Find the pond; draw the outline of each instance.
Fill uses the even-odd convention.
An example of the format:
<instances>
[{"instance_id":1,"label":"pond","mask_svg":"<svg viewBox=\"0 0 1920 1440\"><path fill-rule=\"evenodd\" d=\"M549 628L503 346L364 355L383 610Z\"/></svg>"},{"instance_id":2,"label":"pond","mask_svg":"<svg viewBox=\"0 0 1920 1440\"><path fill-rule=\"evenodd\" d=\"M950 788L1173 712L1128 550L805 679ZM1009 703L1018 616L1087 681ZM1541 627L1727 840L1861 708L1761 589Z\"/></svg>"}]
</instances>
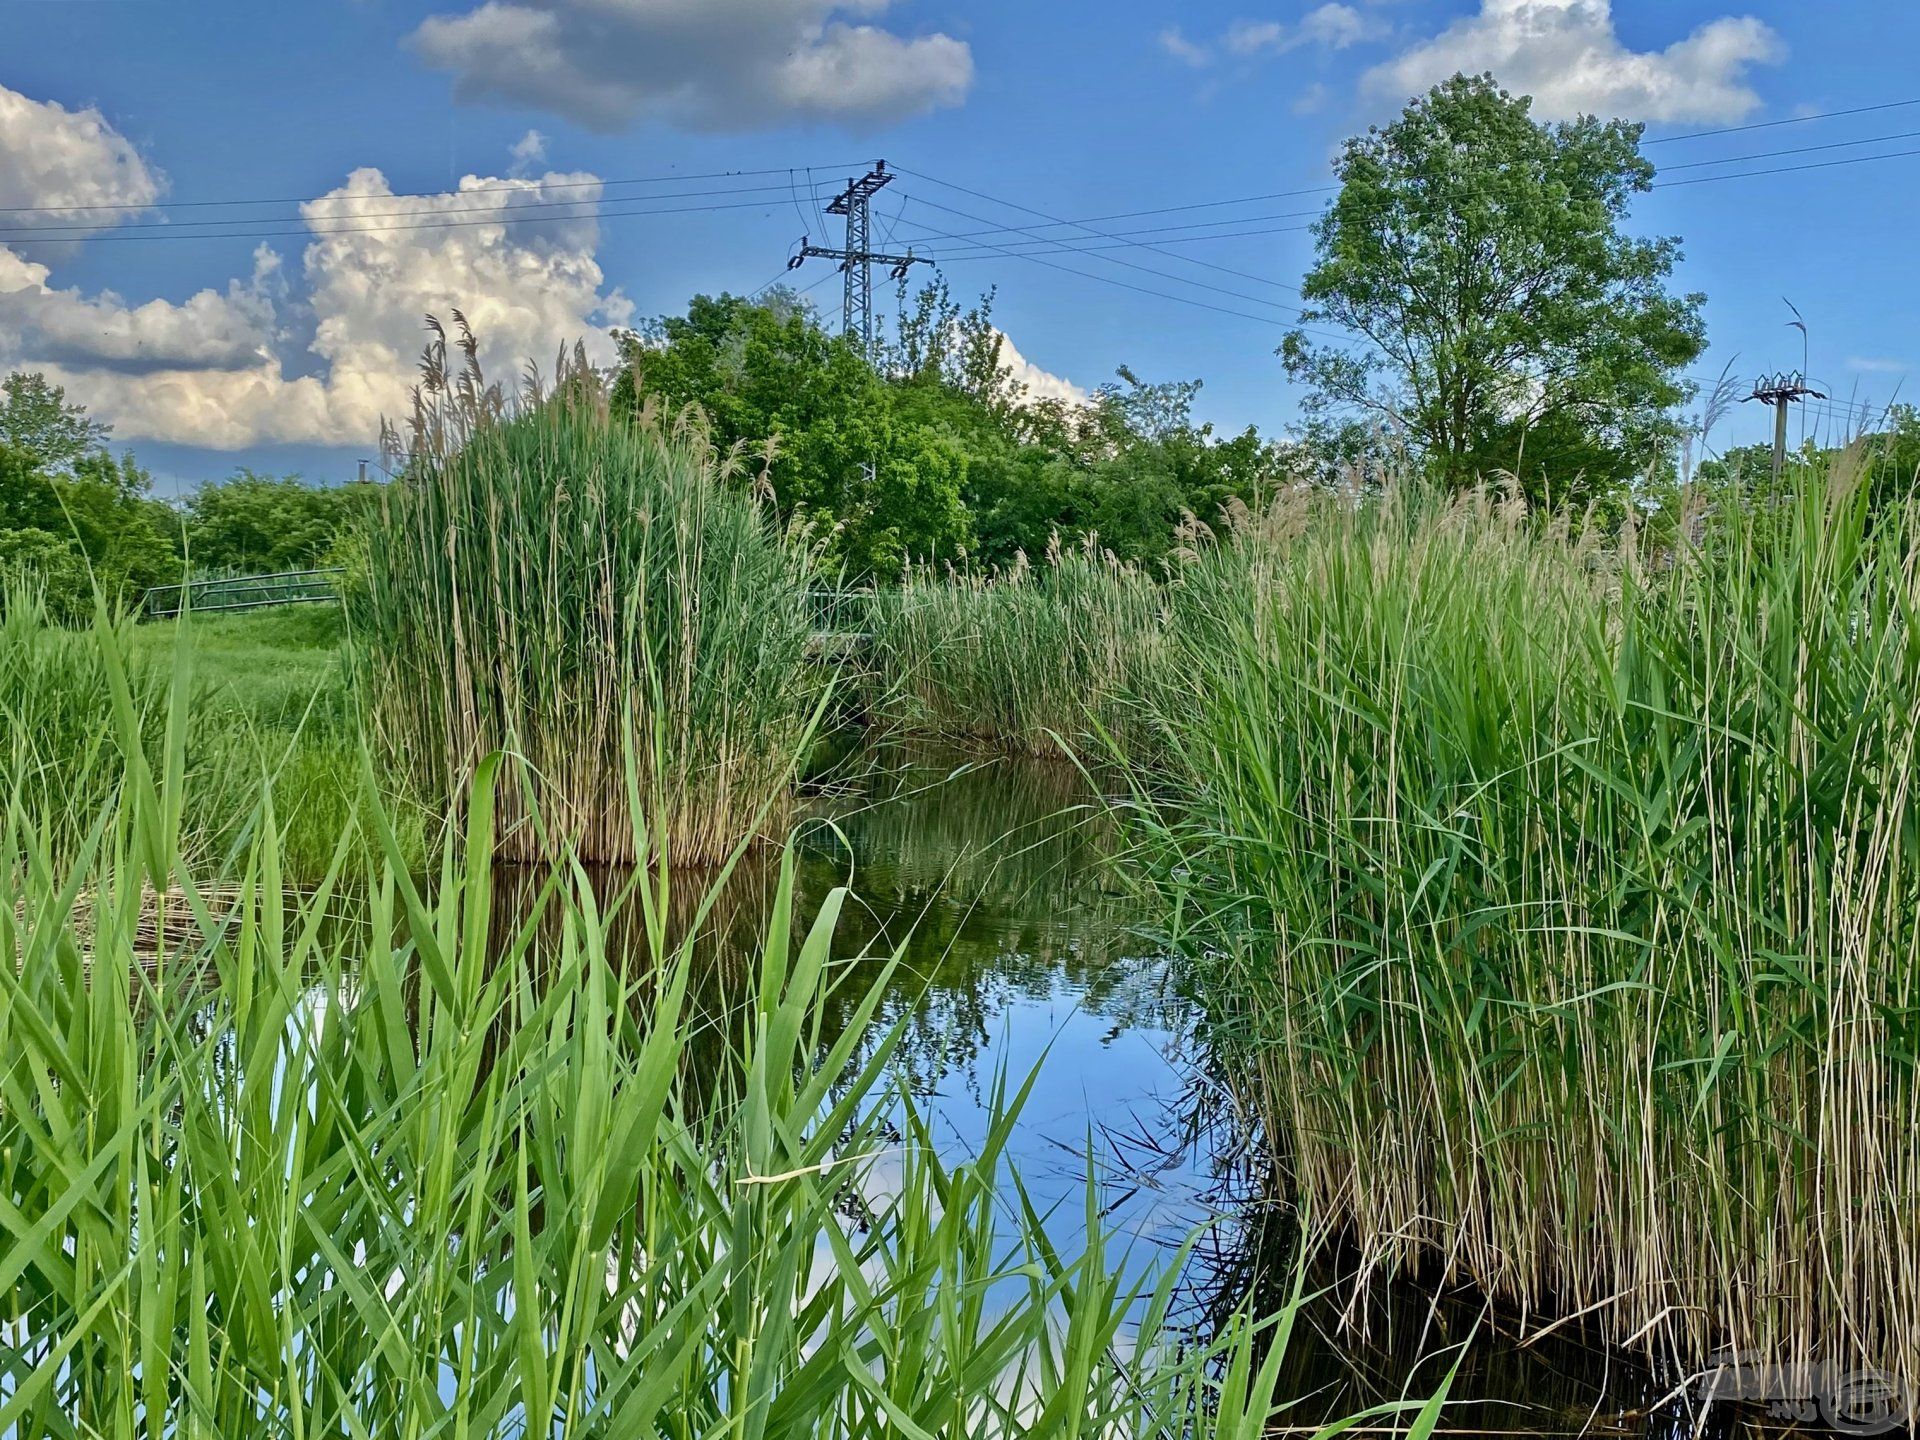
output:
<instances>
[{"instance_id":1,"label":"pond","mask_svg":"<svg viewBox=\"0 0 1920 1440\"><path fill-rule=\"evenodd\" d=\"M1154 940L1150 909L1118 883L1104 856L1110 829L1080 774L1060 762L974 758L937 749L884 747L857 753L811 810L800 841L799 887L804 905L837 884L851 883L856 897L840 924L841 954L901 954L883 1012L908 1024L898 1067L939 1142L960 1158L983 1137L989 1099L1002 1076L1012 1088L1039 1071L1009 1151L1057 1246L1070 1254L1084 1242L1090 1166L1103 1222L1120 1238L1130 1276L1158 1273L1197 1227L1211 1227L1181 1276L1184 1320L1202 1326L1221 1300L1249 1289L1284 1300L1296 1241L1286 1209L1262 1201L1252 1144L1204 1050L1205 1019L1181 985L1178 959ZM1436 1296L1409 1284L1358 1285L1336 1258L1321 1261L1308 1285L1324 1292L1296 1326L1280 1393L1293 1398L1281 1434L1403 1398L1425 1398L1457 1361L1449 1435L1725 1435L1814 1415L1817 1398L1782 1397L1770 1422L1759 1408L1714 1406L1704 1419L1646 1366L1593 1344L1572 1327L1523 1346L1515 1327L1463 1296ZM1371 1434L1405 1425L1388 1417Z\"/></svg>"}]
</instances>

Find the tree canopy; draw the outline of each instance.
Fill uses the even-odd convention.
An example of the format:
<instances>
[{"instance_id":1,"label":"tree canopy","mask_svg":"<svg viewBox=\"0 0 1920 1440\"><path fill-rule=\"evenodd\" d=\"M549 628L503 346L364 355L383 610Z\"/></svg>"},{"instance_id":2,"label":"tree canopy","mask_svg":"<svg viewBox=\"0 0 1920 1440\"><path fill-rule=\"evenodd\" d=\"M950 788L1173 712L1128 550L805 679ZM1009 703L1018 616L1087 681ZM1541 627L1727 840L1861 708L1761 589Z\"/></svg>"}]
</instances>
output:
<instances>
[{"instance_id":1,"label":"tree canopy","mask_svg":"<svg viewBox=\"0 0 1920 1440\"><path fill-rule=\"evenodd\" d=\"M1123 559L1152 563L1166 556L1186 514L1211 523L1231 498L1249 501L1278 482L1296 457L1251 430L1224 442L1191 415L1199 381L1149 385L1127 369L1081 404L1033 398L1004 362L1004 338L991 322L992 293L963 309L938 280L901 302L900 314L876 364L825 329L809 306L782 290L759 299L697 296L684 316L664 316L622 338L625 371L615 390L616 404L698 405L721 442L772 454L765 472L783 519L815 529L833 562L857 577L890 578L911 562L992 568L1090 534Z\"/></svg>"},{"instance_id":2,"label":"tree canopy","mask_svg":"<svg viewBox=\"0 0 1920 1440\"><path fill-rule=\"evenodd\" d=\"M1316 413L1365 417L1402 436L1438 479L1459 487L1511 472L1534 498L1579 505L1670 461L1679 438L1674 409L1691 393L1682 373L1705 346L1700 294L1675 295L1666 288L1680 251L1673 238L1640 239L1622 230L1633 197L1650 189L1655 170L1638 149L1643 127L1620 121L1535 122L1529 98L1509 95L1486 77L1457 76L1411 104L1396 122L1348 141L1337 164L1340 193L1315 228L1316 261L1303 286L1307 309L1280 349L1290 375L1311 388L1310 408ZM1337 326L1353 339L1326 337L1323 326Z\"/></svg>"}]
</instances>

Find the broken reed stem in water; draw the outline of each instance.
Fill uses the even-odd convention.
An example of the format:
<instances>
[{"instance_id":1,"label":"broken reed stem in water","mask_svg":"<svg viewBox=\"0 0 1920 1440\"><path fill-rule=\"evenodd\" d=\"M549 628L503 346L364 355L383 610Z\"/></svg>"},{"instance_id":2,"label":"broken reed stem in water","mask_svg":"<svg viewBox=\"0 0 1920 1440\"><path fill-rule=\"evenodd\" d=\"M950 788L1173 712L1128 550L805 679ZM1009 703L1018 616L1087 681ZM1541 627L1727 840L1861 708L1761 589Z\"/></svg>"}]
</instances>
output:
<instances>
[{"instance_id":1,"label":"broken reed stem in water","mask_svg":"<svg viewBox=\"0 0 1920 1440\"><path fill-rule=\"evenodd\" d=\"M1920 755L1919 519L1899 507L1873 515L1847 472L1779 509L1713 516L1701 543L1659 556L1601 549L1490 495L1291 501L1183 574L1182 652L1166 697L1165 802L1143 805L1144 849L1205 940L1195 971L1223 1048L1264 1108L1275 1155L1320 1222L1351 1234L1380 1262L1468 1279L1532 1316L1592 1310L1608 1334L1699 1365L1725 1345L1756 1359L1840 1375L1865 1367L1920 1388Z\"/></svg>"}]
</instances>

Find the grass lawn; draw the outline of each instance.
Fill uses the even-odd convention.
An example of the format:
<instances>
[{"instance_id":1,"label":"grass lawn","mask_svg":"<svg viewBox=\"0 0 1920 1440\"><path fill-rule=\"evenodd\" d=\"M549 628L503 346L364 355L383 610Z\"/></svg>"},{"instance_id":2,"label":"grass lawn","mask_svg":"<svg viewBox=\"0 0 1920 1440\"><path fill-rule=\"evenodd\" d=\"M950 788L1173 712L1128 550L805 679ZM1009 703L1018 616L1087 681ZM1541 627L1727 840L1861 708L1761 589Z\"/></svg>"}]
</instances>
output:
<instances>
[{"instance_id":1,"label":"grass lawn","mask_svg":"<svg viewBox=\"0 0 1920 1440\"><path fill-rule=\"evenodd\" d=\"M336 605L305 605L258 611L189 617L195 698L189 749L190 781L189 822L215 854L228 851L245 837L249 815L236 796L242 790L258 794L257 776L266 775L290 878L311 882L323 875L333 859L333 847L343 833L355 833L364 847L375 845L362 790L360 716L347 677L344 618ZM133 656L163 671L170 665L179 622L168 620L141 624L132 633ZM410 807L389 796L389 805L410 864L425 858L421 823Z\"/></svg>"}]
</instances>

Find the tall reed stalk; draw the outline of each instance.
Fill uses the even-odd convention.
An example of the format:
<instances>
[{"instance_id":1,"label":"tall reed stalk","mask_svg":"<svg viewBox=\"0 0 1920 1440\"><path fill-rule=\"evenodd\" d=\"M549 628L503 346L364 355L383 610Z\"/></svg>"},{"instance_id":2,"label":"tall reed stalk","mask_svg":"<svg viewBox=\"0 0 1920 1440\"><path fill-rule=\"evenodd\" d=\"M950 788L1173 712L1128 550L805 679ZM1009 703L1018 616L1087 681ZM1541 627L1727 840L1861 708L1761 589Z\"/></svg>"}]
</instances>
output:
<instances>
[{"instance_id":1,"label":"tall reed stalk","mask_svg":"<svg viewBox=\"0 0 1920 1440\"><path fill-rule=\"evenodd\" d=\"M827 674L808 660L807 557L771 530L771 517L732 481L742 457L717 455L696 415L612 415L605 381L580 358L563 359L551 391L531 381L513 401L483 383L464 330L465 363L450 374L443 339L428 351L405 465L366 535L349 613L365 656L364 682L382 752L431 804L462 796L482 758L503 747L519 758L514 782L502 788L499 844L504 858L529 861L543 851L532 814L594 862L632 862L633 796L626 783L628 749L638 756L638 795L677 860L715 864L750 830L783 828L795 754Z\"/></svg>"},{"instance_id":2,"label":"tall reed stalk","mask_svg":"<svg viewBox=\"0 0 1920 1440\"><path fill-rule=\"evenodd\" d=\"M491 901L499 757L477 764L461 837L423 891L376 808L386 855L360 869L351 845L311 893L288 886L270 813L228 875L196 875L177 844L185 733L173 723L154 759L130 742L121 782L64 865L37 839L33 791L12 785L4 798L10 864L0 881L0 1435L142 1437L656 1436L870 1440L899 1436L1256 1438L1264 1428L1293 1310L1179 1344L1163 1328L1177 1269L1145 1291L1120 1283L1090 1187L1086 1254L1059 1255L1001 1175L1017 1095L1004 1095L977 1155L950 1163L885 1075L897 1030L872 1041L877 989L825 1024L839 891L806 929L795 927L790 861L773 898L736 1051L693 1074L695 955L668 927L673 872L656 866L603 906L580 866L556 855L534 914L503 924ZM99 652L120 737L135 740L141 715L111 635ZM635 971L614 965L606 936L634 914L653 952ZM152 896L182 920L152 943ZM359 896L360 922L335 921L343 895ZM181 646L172 685L185 687L191 647Z\"/></svg>"},{"instance_id":3,"label":"tall reed stalk","mask_svg":"<svg viewBox=\"0 0 1920 1440\"><path fill-rule=\"evenodd\" d=\"M873 606L875 663L886 687L881 709L888 718L911 728L1018 752L1059 755L1063 743L1079 747L1101 726L1141 742L1137 724L1167 638L1169 596L1151 577L1089 547L1085 550L1051 549L1041 566L1019 565L994 576L958 575L925 568L909 575L899 589L877 593Z\"/></svg>"},{"instance_id":4,"label":"tall reed stalk","mask_svg":"<svg viewBox=\"0 0 1920 1440\"><path fill-rule=\"evenodd\" d=\"M1712 517L1702 544L1662 557L1605 553L1484 493L1450 501L1402 489L1375 503L1296 503L1265 518L1187 577L1193 622L1165 716L1176 754L1152 806L1165 881L1207 940L1196 977L1264 1106L1276 1155L1320 1219L1355 1236L1378 1261L1473 1281L1539 1320L1585 1312L1613 1338L1648 1343L1695 1366L1728 1345L1762 1361L1839 1375L1864 1366L1920 1387L1920 756L1919 521L1896 513L1875 524L1846 475L1765 518Z\"/></svg>"}]
</instances>

